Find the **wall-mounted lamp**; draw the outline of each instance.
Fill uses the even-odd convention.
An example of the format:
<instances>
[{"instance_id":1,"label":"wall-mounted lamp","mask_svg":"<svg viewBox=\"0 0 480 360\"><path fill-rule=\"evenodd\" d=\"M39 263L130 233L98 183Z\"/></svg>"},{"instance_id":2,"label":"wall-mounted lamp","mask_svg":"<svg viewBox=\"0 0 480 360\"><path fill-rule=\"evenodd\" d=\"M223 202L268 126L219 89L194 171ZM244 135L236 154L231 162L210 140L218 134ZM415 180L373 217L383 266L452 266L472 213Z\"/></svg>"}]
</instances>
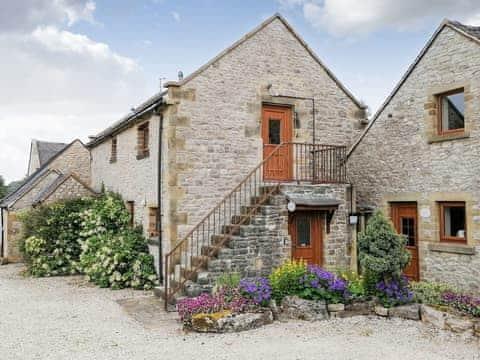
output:
<instances>
[{"instance_id":1,"label":"wall-mounted lamp","mask_svg":"<svg viewBox=\"0 0 480 360\"><path fill-rule=\"evenodd\" d=\"M359 220L359 215L356 213L351 213L349 216L349 224L352 225L357 225Z\"/></svg>"}]
</instances>

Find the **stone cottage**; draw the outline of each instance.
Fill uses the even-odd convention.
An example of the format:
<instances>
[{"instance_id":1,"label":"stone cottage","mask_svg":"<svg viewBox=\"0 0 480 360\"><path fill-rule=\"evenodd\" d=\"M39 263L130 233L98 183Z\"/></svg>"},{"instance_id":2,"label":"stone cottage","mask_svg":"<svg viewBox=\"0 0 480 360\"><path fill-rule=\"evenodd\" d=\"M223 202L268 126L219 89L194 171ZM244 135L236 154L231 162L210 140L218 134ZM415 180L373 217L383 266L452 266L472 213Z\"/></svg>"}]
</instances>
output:
<instances>
[{"instance_id":1,"label":"stone cottage","mask_svg":"<svg viewBox=\"0 0 480 360\"><path fill-rule=\"evenodd\" d=\"M356 189L360 210L366 213L373 208L380 208L390 215L397 230L408 237L408 248L412 254L412 260L406 272L412 279L426 279L452 283L480 292L480 160L479 156L480 136L480 28L463 25L457 22L444 21L435 32L409 69L378 111L365 131L350 150L348 161L349 173Z\"/></svg>"},{"instance_id":2,"label":"stone cottage","mask_svg":"<svg viewBox=\"0 0 480 360\"><path fill-rule=\"evenodd\" d=\"M18 220L18 213L23 210L27 210L40 204L53 202L61 199L74 198L82 196L93 195L94 191L89 186L91 179L90 152L80 140L75 140L69 144L55 143L33 140L31 144L27 177L17 189L1 200L0 205L0 258L4 261L14 262L21 260L18 243L21 236L21 226Z\"/></svg>"},{"instance_id":3,"label":"stone cottage","mask_svg":"<svg viewBox=\"0 0 480 360\"><path fill-rule=\"evenodd\" d=\"M92 186L97 192L101 187L121 193L136 223L142 224L151 241L151 249L163 271L171 295L180 290L187 280L196 280L207 288L218 273L236 270L250 275L267 273L283 259L293 257L306 259L329 268L348 267L355 263L355 235L347 221L348 215L355 208L345 166L346 151L358 138L366 125L365 108L345 87L280 15L274 15L189 76L166 84L166 90L155 95L118 122L95 137L88 145L92 158Z\"/></svg>"}]
</instances>

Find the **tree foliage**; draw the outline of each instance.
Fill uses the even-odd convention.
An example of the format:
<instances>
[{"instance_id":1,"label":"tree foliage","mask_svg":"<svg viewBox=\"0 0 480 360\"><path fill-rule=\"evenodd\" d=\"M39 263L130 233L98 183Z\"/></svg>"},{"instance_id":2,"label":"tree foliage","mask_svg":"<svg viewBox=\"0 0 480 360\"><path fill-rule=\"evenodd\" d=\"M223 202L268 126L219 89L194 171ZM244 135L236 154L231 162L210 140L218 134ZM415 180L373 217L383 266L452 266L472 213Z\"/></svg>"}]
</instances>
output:
<instances>
[{"instance_id":1,"label":"tree foliage","mask_svg":"<svg viewBox=\"0 0 480 360\"><path fill-rule=\"evenodd\" d=\"M360 234L358 239L360 264L365 274L366 280L368 282L367 287L375 286L375 282L382 281L388 282L400 280L403 272L410 260L410 253L405 249L406 237L397 234L391 222L379 210L369 220L364 232Z\"/></svg>"},{"instance_id":2,"label":"tree foliage","mask_svg":"<svg viewBox=\"0 0 480 360\"><path fill-rule=\"evenodd\" d=\"M0 199L4 198L7 195L8 191L8 187L5 183L5 182L4 178L0 175Z\"/></svg>"}]
</instances>

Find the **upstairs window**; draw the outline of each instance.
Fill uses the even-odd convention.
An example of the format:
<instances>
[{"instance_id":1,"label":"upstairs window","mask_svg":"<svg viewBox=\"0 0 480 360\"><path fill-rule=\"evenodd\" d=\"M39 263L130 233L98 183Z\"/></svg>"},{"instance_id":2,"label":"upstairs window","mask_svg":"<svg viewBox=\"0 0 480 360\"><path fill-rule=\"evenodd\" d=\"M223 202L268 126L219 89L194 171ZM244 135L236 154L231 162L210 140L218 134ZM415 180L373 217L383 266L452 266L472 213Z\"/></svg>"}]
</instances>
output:
<instances>
[{"instance_id":1,"label":"upstairs window","mask_svg":"<svg viewBox=\"0 0 480 360\"><path fill-rule=\"evenodd\" d=\"M464 89L458 89L444 93L437 96L438 130L440 135L452 133L463 132L465 128L465 114L464 93Z\"/></svg>"},{"instance_id":2,"label":"upstairs window","mask_svg":"<svg viewBox=\"0 0 480 360\"><path fill-rule=\"evenodd\" d=\"M149 123L147 122L138 126L137 131L137 159L141 159L145 158L149 156Z\"/></svg>"},{"instance_id":3,"label":"upstairs window","mask_svg":"<svg viewBox=\"0 0 480 360\"><path fill-rule=\"evenodd\" d=\"M149 237L157 237L158 235L157 223L158 221L158 208L154 207L150 207L152 208L149 208L149 227L148 234L149 232Z\"/></svg>"},{"instance_id":4,"label":"upstairs window","mask_svg":"<svg viewBox=\"0 0 480 360\"><path fill-rule=\"evenodd\" d=\"M465 202L444 202L440 204L440 240L444 242L459 242L466 243L466 219Z\"/></svg>"},{"instance_id":5,"label":"upstairs window","mask_svg":"<svg viewBox=\"0 0 480 360\"><path fill-rule=\"evenodd\" d=\"M115 136L111 141L111 150L110 163L115 163L117 160L117 139Z\"/></svg>"}]
</instances>

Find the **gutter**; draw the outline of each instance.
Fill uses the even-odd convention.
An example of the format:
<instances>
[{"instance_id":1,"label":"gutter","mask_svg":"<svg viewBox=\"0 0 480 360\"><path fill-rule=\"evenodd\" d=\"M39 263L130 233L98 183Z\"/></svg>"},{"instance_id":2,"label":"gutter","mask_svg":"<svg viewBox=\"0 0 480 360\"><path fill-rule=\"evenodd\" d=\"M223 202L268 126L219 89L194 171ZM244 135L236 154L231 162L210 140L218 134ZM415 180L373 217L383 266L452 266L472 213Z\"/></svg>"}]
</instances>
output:
<instances>
[{"instance_id":1,"label":"gutter","mask_svg":"<svg viewBox=\"0 0 480 360\"><path fill-rule=\"evenodd\" d=\"M0 243L0 265L4 257L4 245L5 235L4 230L5 232L4 223L4 213L5 209L4 207L0 207L0 228L1 232Z\"/></svg>"}]
</instances>

